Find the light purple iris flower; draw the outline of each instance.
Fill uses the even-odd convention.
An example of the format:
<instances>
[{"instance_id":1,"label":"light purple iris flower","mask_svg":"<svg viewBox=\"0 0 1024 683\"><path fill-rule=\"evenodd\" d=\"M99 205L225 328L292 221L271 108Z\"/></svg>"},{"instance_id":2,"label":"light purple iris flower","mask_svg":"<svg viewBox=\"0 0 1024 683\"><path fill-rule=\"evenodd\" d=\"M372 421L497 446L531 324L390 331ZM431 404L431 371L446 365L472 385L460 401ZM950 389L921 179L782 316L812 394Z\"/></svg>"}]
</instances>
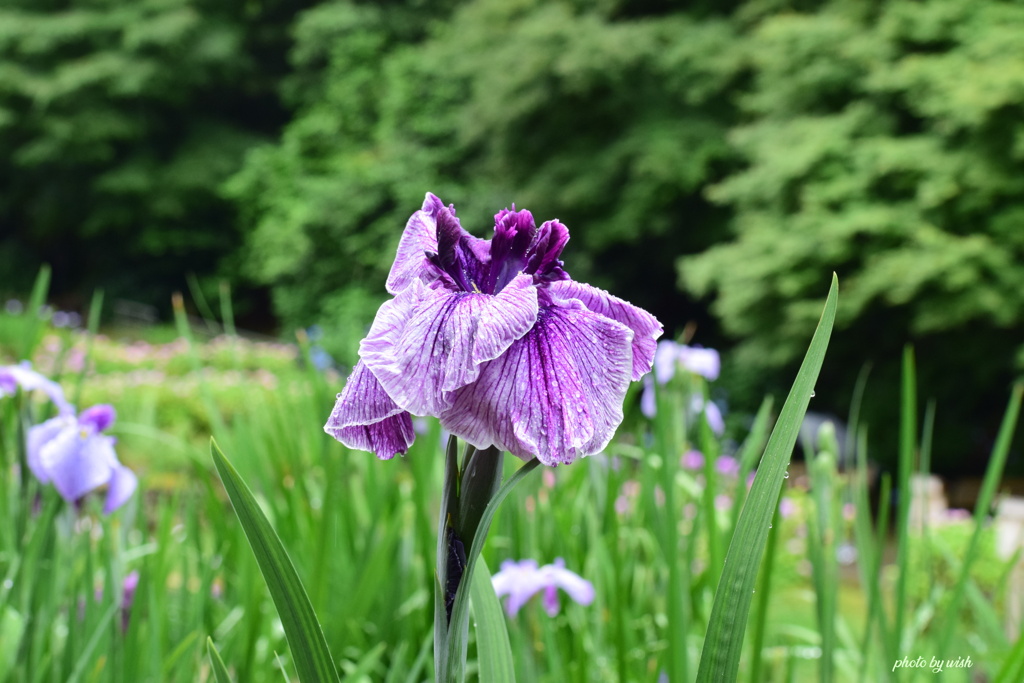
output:
<instances>
[{"instance_id":1,"label":"light purple iris flower","mask_svg":"<svg viewBox=\"0 0 1024 683\"><path fill-rule=\"evenodd\" d=\"M716 380L720 373L720 355L716 350L704 348L699 346L689 346L669 340L663 340L658 343L654 363L654 377L659 384L665 384L673 378L678 365L688 371L701 376L710 381Z\"/></svg>"},{"instance_id":2,"label":"light purple iris flower","mask_svg":"<svg viewBox=\"0 0 1024 683\"><path fill-rule=\"evenodd\" d=\"M653 363L654 375L645 377L641 399L641 410L646 417L653 419L657 411L654 387L654 381L662 385L668 383L675 375L677 369L681 367L690 372L701 376L710 381L717 379L720 373L720 357L717 351L696 346L692 347L668 340L658 342Z\"/></svg>"},{"instance_id":3,"label":"light purple iris flower","mask_svg":"<svg viewBox=\"0 0 1024 683\"><path fill-rule=\"evenodd\" d=\"M422 207L408 221L386 284L394 298L383 304L359 350L360 357L336 403L324 430L350 447L375 452L382 460L407 451L415 436L410 415L437 416L446 429L478 448L497 447L526 460L535 456L546 465L564 464L604 449L623 417L622 404L627 386L650 370L662 326L652 315L599 289L570 279L558 257L570 237L564 224L550 220L537 227L529 211L503 210L496 215L493 239L477 239L462 229L453 209L429 193Z\"/></svg>"},{"instance_id":4,"label":"light purple iris flower","mask_svg":"<svg viewBox=\"0 0 1024 683\"><path fill-rule=\"evenodd\" d=\"M19 388L26 393L38 390L43 392L54 404L61 414L73 413L74 409L66 400L62 389L60 385L33 370L28 360L16 365L0 366L0 397L15 394Z\"/></svg>"},{"instance_id":5,"label":"light purple iris flower","mask_svg":"<svg viewBox=\"0 0 1024 683\"><path fill-rule=\"evenodd\" d=\"M101 433L113 423L116 415L113 406L97 405L83 412L77 418L72 414L61 415L30 428L27 437L27 458L29 467L42 484L52 483L63 498L72 504L94 489L107 484L107 491L104 512L109 513L121 506L131 497L137 487L137 477L119 462L113 447L116 439Z\"/></svg>"},{"instance_id":6,"label":"light purple iris flower","mask_svg":"<svg viewBox=\"0 0 1024 683\"><path fill-rule=\"evenodd\" d=\"M554 563L539 567L535 560L528 559L517 562L510 560L503 562L500 570L492 578L493 587L498 597L508 596L505 606L508 615L513 618L525 603L539 591L544 590L544 608L551 617L557 615L560 608L557 592L559 588L563 590L576 602L585 606L591 604L595 596L593 584L566 568L563 558L557 558Z\"/></svg>"}]
</instances>

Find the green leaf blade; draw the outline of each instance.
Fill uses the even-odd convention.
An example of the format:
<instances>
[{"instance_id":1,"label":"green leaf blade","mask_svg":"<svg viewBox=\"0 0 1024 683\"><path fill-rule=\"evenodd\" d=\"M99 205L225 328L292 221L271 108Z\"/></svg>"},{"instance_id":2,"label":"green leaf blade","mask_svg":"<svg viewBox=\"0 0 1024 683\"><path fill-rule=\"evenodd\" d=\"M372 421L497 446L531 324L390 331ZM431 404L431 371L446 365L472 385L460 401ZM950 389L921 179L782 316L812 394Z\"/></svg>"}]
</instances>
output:
<instances>
[{"instance_id":1,"label":"green leaf blade","mask_svg":"<svg viewBox=\"0 0 1024 683\"><path fill-rule=\"evenodd\" d=\"M211 439L211 451L216 467L264 577L280 617L300 680L304 683L340 681L338 673L319 622L295 569L283 545L249 489L214 441Z\"/></svg>"},{"instance_id":2,"label":"green leaf blade","mask_svg":"<svg viewBox=\"0 0 1024 683\"><path fill-rule=\"evenodd\" d=\"M697 676L698 683L737 680L745 627L752 601L758 571L767 542L770 526L790 457L825 355L835 318L838 293L838 278L834 275L823 313L793 385L770 437L753 485L742 510L727 555L713 606Z\"/></svg>"},{"instance_id":3,"label":"green leaf blade","mask_svg":"<svg viewBox=\"0 0 1024 683\"><path fill-rule=\"evenodd\" d=\"M232 683L229 673L218 651L211 638L207 637L207 645L208 655L217 683Z\"/></svg>"},{"instance_id":4,"label":"green leaf blade","mask_svg":"<svg viewBox=\"0 0 1024 683\"><path fill-rule=\"evenodd\" d=\"M493 587L491 575L482 557L476 564L472 580L470 598L476 622L476 630L480 680L496 683L515 683L515 669L505 619L501 606Z\"/></svg>"}]
</instances>

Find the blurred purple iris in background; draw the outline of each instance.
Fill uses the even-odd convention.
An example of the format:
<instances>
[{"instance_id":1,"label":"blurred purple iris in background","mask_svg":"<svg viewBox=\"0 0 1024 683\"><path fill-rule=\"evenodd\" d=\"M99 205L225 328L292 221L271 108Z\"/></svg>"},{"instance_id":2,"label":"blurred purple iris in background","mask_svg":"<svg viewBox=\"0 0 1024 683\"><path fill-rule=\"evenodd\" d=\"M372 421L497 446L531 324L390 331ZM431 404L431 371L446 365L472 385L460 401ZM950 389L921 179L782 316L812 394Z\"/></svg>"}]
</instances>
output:
<instances>
[{"instance_id":1,"label":"blurred purple iris in background","mask_svg":"<svg viewBox=\"0 0 1024 683\"><path fill-rule=\"evenodd\" d=\"M575 602L585 606L593 601L595 592L592 584L573 572L565 568L564 560L557 558L554 563L539 567L535 560L528 559L517 562L510 560L503 562L500 570L492 578L494 589L499 598L508 596L505 606L508 615L513 618L525 603L539 591L544 590L544 608L551 617L557 615L560 608L557 591L562 588Z\"/></svg>"},{"instance_id":2,"label":"blurred purple iris in background","mask_svg":"<svg viewBox=\"0 0 1024 683\"><path fill-rule=\"evenodd\" d=\"M33 370L29 361L25 361L18 365L0 366L0 397L15 394L19 388L27 394L37 390L43 392L54 404L61 414L73 413L74 409L66 400L60 385Z\"/></svg>"},{"instance_id":3,"label":"blurred purple iris in background","mask_svg":"<svg viewBox=\"0 0 1024 683\"><path fill-rule=\"evenodd\" d=\"M657 412L654 383L664 385L672 379L680 367L709 381L715 381L720 373L720 357L717 351L696 346L692 347L668 340L658 342L653 363L654 373L644 378L641 400L641 409L644 415L653 419ZM720 433L716 428L713 413L718 408L709 408L708 419L716 433Z\"/></svg>"},{"instance_id":4,"label":"blurred purple iris in background","mask_svg":"<svg viewBox=\"0 0 1024 683\"><path fill-rule=\"evenodd\" d=\"M429 193L422 207L407 223L386 286L393 298L382 305L369 332L360 345L360 356L324 429L349 447L372 451L384 460L406 451L415 437L410 415L436 415L446 429L478 448L497 447L526 460L534 456L547 465L567 463L604 449L623 417L622 404L627 386L650 370L662 326L652 315L604 291L570 279L559 257L570 236L559 221L547 221L537 227L530 211L503 210L496 215L492 240L474 238L461 227L453 209Z\"/></svg>"},{"instance_id":5,"label":"blurred purple iris in background","mask_svg":"<svg viewBox=\"0 0 1024 683\"><path fill-rule=\"evenodd\" d=\"M102 434L114 421L116 414L112 406L103 404L92 407L76 417L72 414L64 414L30 428L27 437L27 458L29 467L42 484L53 483L60 495L70 503L75 503L92 490L104 485L108 487L103 511L109 513L121 506L130 498L137 486L137 477L119 462L113 447L115 438Z\"/></svg>"}]
</instances>

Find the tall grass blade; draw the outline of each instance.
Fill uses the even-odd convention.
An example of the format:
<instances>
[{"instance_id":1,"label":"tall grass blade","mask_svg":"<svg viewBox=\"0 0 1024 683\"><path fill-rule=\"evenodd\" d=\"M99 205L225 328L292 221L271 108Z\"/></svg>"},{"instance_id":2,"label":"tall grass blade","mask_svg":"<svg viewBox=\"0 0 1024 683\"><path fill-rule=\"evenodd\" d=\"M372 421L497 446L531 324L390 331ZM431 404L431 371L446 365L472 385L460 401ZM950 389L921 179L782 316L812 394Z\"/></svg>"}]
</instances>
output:
<instances>
[{"instance_id":1,"label":"tall grass blade","mask_svg":"<svg viewBox=\"0 0 1024 683\"><path fill-rule=\"evenodd\" d=\"M225 333L232 337L238 336L235 326L233 310L233 305L231 300L230 285L226 280L221 280L219 284L219 296L222 322Z\"/></svg>"},{"instance_id":2,"label":"tall grass blade","mask_svg":"<svg viewBox=\"0 0 1024 683\"><path fill-rule=\"evenodd\" d=\"M939 652L947 651L954 629L958 622L957 617L966 589L972 565L978 554L982 529L990 509L1007 460L1021 407L1024 384L1016 384L1014 388L995 443L978 498L974 513L974 524L975 528L963 557L963 562L946 611L953 618L945 619L939 640Z\"/></svg>"},{"instance_id":3,"label":"tall grass blade","mask_svg":"<svg viewBox=\"0 0 1024 683\"><path fill-rule=\"evenodd\" d=\"M835 318L838 293L838 278L834 275L822 316L791 390L771 435L750 493L742 511L729 548L713 605L697 676L697 682L735 681L738 674L744 634L758 572L786 470L825 355Z\"/></svg>"},{"instance_id":4,"label":"tall grass blade","mask_svg":"<svg viewBox=\"0 0 1024 683\"><path fill-rule=\"evenodd\" d=\"M1024 679L1024 635L1017 638L1017 640L1007 657L1002 667L991 683L1016 683Z\"/></svg>"},{"instance_id":5,"label":"tall grass blade","mask_svg":"<svg viewBox=\"0 0 1024 683\"><path fill-rule=\"evenodd\" d=\"M20 359L29 359L38 341L40 332L43 322L42 310L49 288L51 270L49 265L42 265L34 283L26 311L29 322L25 329L21 352Z\"/></svg>"},{"instance_id":6,"label":"tall grass blade","mask_svg":"<svg viewBox=\"0 0 1024 683\"><path fill-rule=\"evenodd\" d=\"M89 640L80 654L75 666L67 680L67 683L77 683L81 678L92 657L94 651L99 643L100 639L105 635L110 624L120 607L115 600L104 613L97 623Z\"/></svg>"},{"instance_id":7,"label":"tall grass blade","mask_svg":"<svg viewBox=\"0 0 1024 683\"><path fill-rule=\"evenodd\" d=\"M321 627L295 569L283 545L260 508L252 493L213 440L211 438L211 452L216 467L267 584L281 620L284 631L292 651L292 655L299 678L303 683L336 682L340 679Z\"/></svg>"},{"instance_id":8,"label":"tall grass blade","mask_svg":"<svg viewBox=\"0 0 1024 683\"><path fill-rule=\"evenodd\" d=\"M515 683L514 664L504 615L497 597L494 591L491 576L485 563L482 559L477 562L472 581L470 597L476 622L476 637L480 680L495 683Z\"/></svg>"},{"instance_id":9,"label":"tall grass blade","mask_svg":"<svg viewBox=\"0 0 1024 683\"><path fill-rule=\"evenodd\" d=\"M916 376L913 349L907 345L904 350L902 371L898 476L898 501L896 522L898 575L894 599L895 605L893 637L890 642L890 657L894 662L905 649L904 633L909 557L909 544L908 539L911 496L911 478L915 465L917 411L916 406ZM899 673L893 673L897 680L901 677Z\"/></svg>"},{"instance_id":10,"label":"tall grass blade","mask_svg":"<svg viewBox=\"0 0 1024 683\"><path fill-rule=\"evenodd\" d=\"M208 655L215 678L218 683L232 683L229 673L223 661L219 652L210 637L207 637L207 645Z\"/></svg>"}]
</instances>

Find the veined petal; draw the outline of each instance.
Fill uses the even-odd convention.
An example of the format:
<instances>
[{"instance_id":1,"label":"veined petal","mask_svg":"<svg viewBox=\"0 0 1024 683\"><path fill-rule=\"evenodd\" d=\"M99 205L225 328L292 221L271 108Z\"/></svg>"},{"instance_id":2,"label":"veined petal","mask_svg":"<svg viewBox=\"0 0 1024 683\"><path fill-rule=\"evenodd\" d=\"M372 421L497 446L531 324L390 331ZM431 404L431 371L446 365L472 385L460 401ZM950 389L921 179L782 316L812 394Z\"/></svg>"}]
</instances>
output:
<instances>
[{"instance_id":1,"label":"veined petal","mask_svg":"<svg viewBox=\"0 0 1024 683\"><path fill-rule=\"evenodd\" d=\"M443 287L428 287L416 282L396 297L382 305L370 330L360 347L361 360L371 371L390 398L405 410L418 415L439 415L451 405L450 393L477 380L482 364L498 357L533 327L538 315L537 289L533 286L531 275L520 274L496 295L450 291Z\"/></svg>"},{"instance_id":2,"label":"veined petal","mask_svg":"<svg viewBox=\"0 0 1024 683\"><path fill-rule=\"evenodd\" d=\"M69 502L74 502L92 490L108 482L113 474L112 463L117 461L113 448L114 438L96 434L87 429L63 429L57 436L43 447L40 458L43 466L48 472L55 487L62 497Z\"/></svg>"},{"instance_id":3,"label":"veined petal","mask_svg":"<svg viewBox=\"0 0 1024 683\"><path fill-rule=\"evenodd\" d=\"M552 465L572 462L580 457L600 451L606 446L623 417L622 402L631 377L633 332L626 326L589 310L578 301L569 299L565 304L542 308L535 326L524 336L514 342L502 356L483 365L477 381L455 392L451 408L440 415L442 425L478 448L494 445L524 459L536 456L543 464Z\"/></svg>"},{"instance_id":4,"label":"veined petal","mask_svg":"<svg viewBox=\"0 0 1024 683\"><path fill-rule=\"evenodd\" d=\"M436 212L443 207L441 200L431 193L427 193L422 209L416 212L410 217L400 240L396 256L386 282L386 290L394 296L403 290L412 282L416 280L432 281L441 275L427 258L425 254L438 252Z\"/></svg>"},{"instance_id":5,"label":"veined petal","mask_svg":"<svg viewBox=\"0 0 1024 683\"><path fill-rule=\"evenodd\" d=\"M663 332L662 324L651 314L601 289L582 283L570 280L560 280L551 283L547 291L556 301L578 299L588 310L611 319L626 326L633 331L632 350L632 372L631 379L635 381L651 370L657 345L657 340Z\"/></svg>"},{"instance_id":6,"label":"veined petal","mask_svg":"<svg viewBox=\"0 0 1024 683\"><path fill-rule=\"evenodd\" d=\"M411 416L393 401L363 362L359 362L352 371L343 390L338 396L335 406L324 428L326 432L350 448L373 452L381 459L392 459L396 453L405 453L415 438Z\"/></svg>"}]
</instances>

